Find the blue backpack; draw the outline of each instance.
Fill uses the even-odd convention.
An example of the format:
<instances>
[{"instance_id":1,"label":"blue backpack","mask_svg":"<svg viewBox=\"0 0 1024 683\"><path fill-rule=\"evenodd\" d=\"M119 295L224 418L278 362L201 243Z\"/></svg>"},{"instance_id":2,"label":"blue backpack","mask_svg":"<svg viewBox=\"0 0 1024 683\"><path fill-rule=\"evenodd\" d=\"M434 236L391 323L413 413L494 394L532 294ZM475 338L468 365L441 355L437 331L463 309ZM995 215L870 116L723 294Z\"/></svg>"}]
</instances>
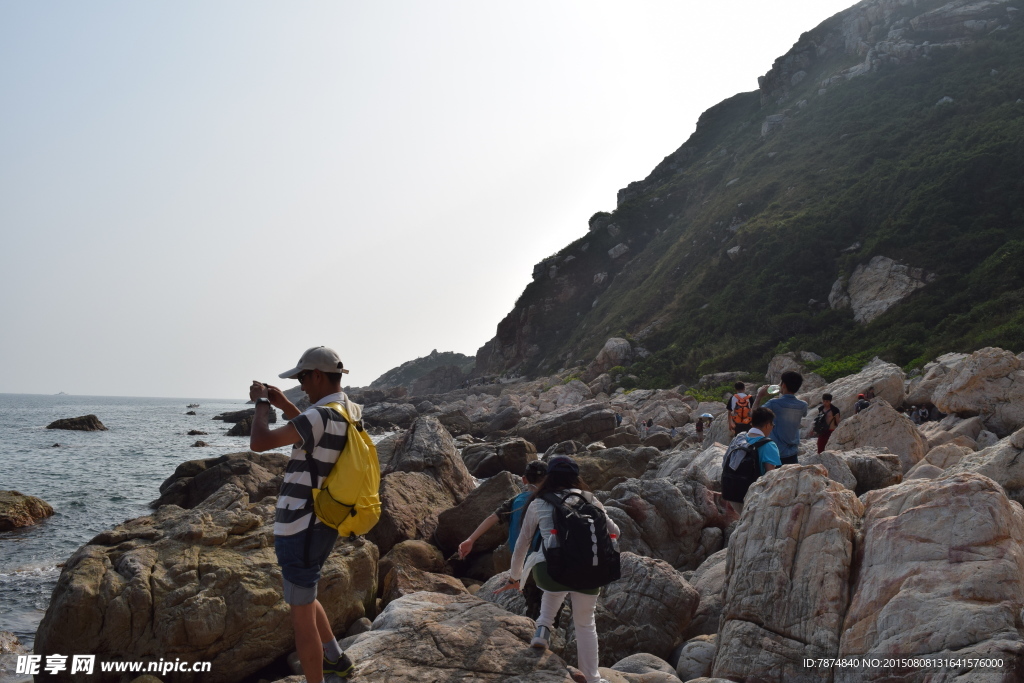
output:
<instances>
[{"instance_id":1,"label":"blue backpack","mask_svg":"<svg viewBox=\"0 0 1024 683\"><path fill-rule=\"evenodd\" d=\"M526 512L532 492L528 491L519 494L514 498L512 506L512 511L509 523L509 532L508 545L510 552L514 552L516 541L520 533L522 522Z\"/></svg>"}]
</instances>

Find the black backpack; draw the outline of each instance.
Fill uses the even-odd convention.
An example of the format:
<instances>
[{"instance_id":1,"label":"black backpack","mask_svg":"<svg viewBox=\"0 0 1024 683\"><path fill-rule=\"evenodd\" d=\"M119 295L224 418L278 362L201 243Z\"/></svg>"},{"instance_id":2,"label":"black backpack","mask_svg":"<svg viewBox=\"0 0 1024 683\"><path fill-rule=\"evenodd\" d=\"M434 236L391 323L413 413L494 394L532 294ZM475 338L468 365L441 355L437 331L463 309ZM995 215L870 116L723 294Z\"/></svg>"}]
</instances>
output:
<instances>
[{"instance_id":1,"label":"black backpack","mask_svg":"<svg viewBox=\"0 0 1024 683\"><path fill-rule=\"evenodd\" d=\"M739 503L743 501L749 488L760 476L760 469L758 453L758 448L771 440L767 437L763 437L752 443L748 443L744 433L736 437L730 445L725 454L723 461L721 482L722 496L725 500ZM734 457L739 460L735 468L729 466Z\"/></svg>"},{"instance_id":2,"label":"black backpack","mask_svg":"<svg viewBox=\"0 0 1024 683\"><path fill-rule=\"evenodd\" d=\"M822 435L828 432L830 428L829 426L831 411L827 414L820 406L818 409L818 414L813 424L813 430L817 435Z\"/></svg>"},{"instance_id":3,"label":"black backpack","mask_svg":"<svg viewBox=\"0 0 1024 683\"><path fill-rule=\"evenodd\" d=\"M563 497L551 492L543 494L541 498L553 506L554 534L560 543L557 547L545 547L544 553L548 574L555 581L573 590L587 590L601 587L621 578L620 557L616 544L609 534L605 512L593 502L593 497L576 491L570 491Z\"/></svg>"}]
</instances>

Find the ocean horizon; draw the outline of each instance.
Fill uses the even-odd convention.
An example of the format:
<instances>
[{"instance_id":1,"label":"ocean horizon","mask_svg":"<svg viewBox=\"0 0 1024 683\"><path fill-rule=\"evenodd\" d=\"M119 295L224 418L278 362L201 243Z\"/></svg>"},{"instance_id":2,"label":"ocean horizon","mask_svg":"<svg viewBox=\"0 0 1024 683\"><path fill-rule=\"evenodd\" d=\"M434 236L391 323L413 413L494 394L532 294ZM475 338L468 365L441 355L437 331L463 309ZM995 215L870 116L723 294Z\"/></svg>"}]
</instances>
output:
<instances>
[{"instance_id":1,"label":"ocean horizon","mask_svg":"<svg viewBox=\"0 0 1024 683\"><path fill-rule=\"evenodd\" d=\"M14 490L43 499L54 508L54 515L36 525L0 533L0 630L11 631L31 650L36 629L44 614L64 561L98 534L130 519L153 513L148 504L159 497L159 486L184 461L214 457L248 450L248 438L225 436L231 424L211 419L219 413L246 408L248 398L222 399L180 397L135 397L0 393L0 445L0 490ZM109 431L87 432L45 429L53 420L95 414ZM195 416L187 415L189 403L198 403ZM192 447L198 439L207 442L209 447ZM201 436L187 435L191 429L208 433Z\"/></svg>"}]
</instances>

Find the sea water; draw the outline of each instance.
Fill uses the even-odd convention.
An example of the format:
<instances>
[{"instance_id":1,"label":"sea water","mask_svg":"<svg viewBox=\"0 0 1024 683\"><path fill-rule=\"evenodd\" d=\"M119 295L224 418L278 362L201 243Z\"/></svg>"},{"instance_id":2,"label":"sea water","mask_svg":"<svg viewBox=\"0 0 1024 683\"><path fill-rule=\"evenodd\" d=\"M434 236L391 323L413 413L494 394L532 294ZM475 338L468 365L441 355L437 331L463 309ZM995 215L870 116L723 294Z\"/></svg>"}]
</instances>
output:
<instances>
[{"instance_id":1,"label":"sea water","mask_svg":"<svg viewBox=\"0 0 1024 683\"><path fill-rule=\"evenodd\" d=\"M23 395L0 394L0 490L14 490L46 500L54 509L53 516L33 526L0 533L0 630L12 631L30 650L60 573L60 566L73 552L100 533L130 519L152 513L147 503L159 498L159 486L182 462L247 450L248 437L226 437L225 433L232 425L211 419L219 413L247 408L246 399L230 400ZM88 432L45 429L53 420L95 414L110 431ZM200 404L194 416L185 415L191 402ZM208 432L207 436L188 436L190 429ZM206 441L211 447L191 447L198 440Z\"/></svg>"}]
</instances>

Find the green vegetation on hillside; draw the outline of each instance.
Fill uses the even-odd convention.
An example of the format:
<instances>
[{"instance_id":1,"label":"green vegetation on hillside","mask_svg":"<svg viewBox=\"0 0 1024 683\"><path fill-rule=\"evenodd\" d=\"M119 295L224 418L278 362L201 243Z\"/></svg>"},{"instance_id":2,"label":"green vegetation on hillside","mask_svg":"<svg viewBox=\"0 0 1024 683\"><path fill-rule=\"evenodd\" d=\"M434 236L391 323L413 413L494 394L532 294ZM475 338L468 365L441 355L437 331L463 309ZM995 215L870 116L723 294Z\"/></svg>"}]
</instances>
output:
<instances>
[{"instance_id":1,"label":"green vegetation on hillside","mask_svg":"<svg viewBox=\"0 0 1024 683\"><path fill-rule=\"evenodd\" d=\"M762 107L759 93L739 94L705 113L695 135L656 169L640 192L604 220L620 229L615 237L603 226L566 248L556 258L562 283L542 278L526 289L518 306L541 308L545 314L532 320L534 338L542 350L524 369L540 372L566 358L590 359L608 336L631 331L652 354L629 369L642 386L666 388L717 371L763 368L774 352L807 349L831 359L818 370L827 376L874 354L910 368L947 351L970 351L989 345L1024 351L1024 81L1024 29L1017 23L966 48L940 51L910 64L894 66L832 86L819 96L820 79L852 63L847 55L817 64L803 86L779 106ZM880 254L936 275L935 280L866 326L855 322L850 310L833 311L824 305L834 282ZM787 116L784 126L762 137L761 124L773 113ZM623 268L606 253L620 241L631 248ZM609 271L607 286L592 284L594 273ZM734 262L725 252L736 245L742 249Z\"/></svg>"}]
</instances>

